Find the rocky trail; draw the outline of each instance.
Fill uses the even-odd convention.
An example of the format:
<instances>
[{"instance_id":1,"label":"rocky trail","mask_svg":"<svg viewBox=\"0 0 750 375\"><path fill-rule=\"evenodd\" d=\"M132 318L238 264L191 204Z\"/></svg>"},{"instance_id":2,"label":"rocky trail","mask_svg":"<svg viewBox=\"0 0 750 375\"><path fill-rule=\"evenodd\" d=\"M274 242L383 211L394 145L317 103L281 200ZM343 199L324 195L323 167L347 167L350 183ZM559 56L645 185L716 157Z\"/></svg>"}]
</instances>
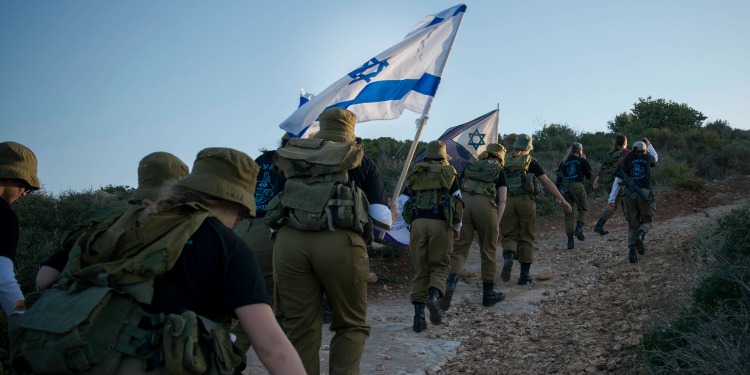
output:
<instances>
[{"instance_id":1,"label":"rocky trail","mask_svg":"<svg viewBox=\"0 0 750 375\"><path fill-rule=\"evenodd\" d=\"M696 235L729 211L747 202L741 192L750 179L746 176L709 185L701 192L669 191L657 195L657 212L652 231L647 236L647 251L636 265L628 263L626 243L627 227L620 212L605 225L611 233L603 237L593 232L593 224L599 216L604 203L603 199L591 201L585 242L576 240L575 249L567 250L562 214L541 217L537 224L537 249L531 271L535 283L522 286L517 285L519 268L516 262L509 282L496 281L496 289L506 293L505 300L490 308L482 307L478 246L474 245L455 293L452 306L439 327L429 324L426 331L415 333L411 330L413 309L409 301L409 266L408 253L395 259L371 259L371 268L381 279L371 285L368 317L372 330L361 364L362 374L537 374L634 373L641 367L636 355L642 334L653 324L670 319L684 306L689 305L691 289L703 276L700 263L691 252L690 244ZM328 348L331 333L326 329L321 350L321 372L327 374ZM267 374L251 350L246 374ZM498 251L498 267L503 264Z\"/></svg>"}]
</instances>

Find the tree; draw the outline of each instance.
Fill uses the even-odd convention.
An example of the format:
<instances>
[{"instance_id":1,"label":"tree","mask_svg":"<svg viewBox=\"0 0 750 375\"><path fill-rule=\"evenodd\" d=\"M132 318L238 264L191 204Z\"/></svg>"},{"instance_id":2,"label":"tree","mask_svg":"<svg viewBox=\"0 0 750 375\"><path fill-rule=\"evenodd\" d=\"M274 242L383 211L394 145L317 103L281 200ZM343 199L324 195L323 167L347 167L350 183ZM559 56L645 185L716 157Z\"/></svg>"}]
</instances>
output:
<instances>
[{"instance_id":1,"label":"tree","mask_svg":"<svg viewBox=\"0 0 750 375\"><path fill-rule=\"evenodd\" d=\"M632 115L623 113L615 117L615 120L607 123L614 132L631 134L632 135L642 135L651 130L660 129L669 129L675 132L683 132L688 130L701 128L702 122L708 118L703 114L684 103L678 103L661 99L654 100L650 96L645 99L639 98L638 102L633 104Z\"/></svg>"},{"instance_id":2,"label":"tree","mask_svg":"<svg viewBox=\"0 0 750 375\"><path fill-rule=\"evenodd\" d=\"M552 123L554 124L545 124L542 129L533 134L533 143L536 150L543 151L566 149L578 138L578 133L567 125Z\"/></svg>"}]
</instances>

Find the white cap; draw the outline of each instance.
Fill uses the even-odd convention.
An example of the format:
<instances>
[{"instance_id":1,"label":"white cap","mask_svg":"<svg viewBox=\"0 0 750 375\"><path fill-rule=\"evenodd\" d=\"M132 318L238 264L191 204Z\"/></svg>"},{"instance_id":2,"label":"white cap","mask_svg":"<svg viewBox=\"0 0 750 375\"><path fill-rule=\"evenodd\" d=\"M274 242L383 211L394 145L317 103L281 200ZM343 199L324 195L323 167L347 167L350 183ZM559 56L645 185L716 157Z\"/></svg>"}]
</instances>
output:
<instances>
[{"instance_id":1,"label":"white cap","mask_svg":"<svg viewBox=\"0 0 750 375\"><path fill-rule=\"evenodd\" d=\"M633 151L644 151L646 150L646 146L644 142L640 141L637 141L633 143L632 148Z\"/></svg>"}]
</instances>

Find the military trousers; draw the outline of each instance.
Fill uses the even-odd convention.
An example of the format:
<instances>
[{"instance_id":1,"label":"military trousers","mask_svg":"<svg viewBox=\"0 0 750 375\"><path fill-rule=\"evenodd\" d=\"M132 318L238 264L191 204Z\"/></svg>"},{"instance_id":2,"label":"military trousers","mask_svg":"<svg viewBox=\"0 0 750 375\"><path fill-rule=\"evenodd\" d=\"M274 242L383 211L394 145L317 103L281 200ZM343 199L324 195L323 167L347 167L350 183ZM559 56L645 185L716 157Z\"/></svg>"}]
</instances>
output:
<instances>
[{"instance_id":1,"label":"military trousers","mask_svg":"<svg viewBox=\"0 0 750 375\"><path fill-rule=\"evenodd\" d=\"M565 212L564 217L566 233L574 233L575 221L580 222L585 224L587 215L588 205L585 188L582 182L572 182L572 191L565 196L565 200L570 204L573 209L571 213ZM575 194L578 201L577 205L571 194Z\"/></svg>"},{"instance_id":2,"label":"military trousers","mask_svg":"<svg viewBox=\"0 0 750 375\"><path fill-rule=\"evenodd\" d=\"M625 210L623 201L624 195L624 188L620 186L617 194L615 200L614 204L615 210L610 210L607 208L604 209L600 218L606 221L610 219L614 214L618 207L622 208L624 214L627 215L624 210Z\"/></svg>"},{"instance_id":3,"label":"military trousers","mask_svg":"<svg viewBox=\"0 0 750 375\"><path fill-rule=\"evenodd\" d=\"M636 235L639 230L648 233L651 229L654 213L655 215L655 201L650 205L639 196L632 198L625 195L624 201L626 216L628 223L628 246L634 246L636 243ZM640 189L646 198L647 197L653 200L652 192L648 189Z\"/></svg>"},{"instance_id":4,"label":"military trousers","mask_svg":"<svg viewBox=\"0 0 750 375\"><path fill-rule=\"evenodd\" d=\"M365 343L370 333L370 327L366 321L367 293L367 280L369 276L369 261L366 244L360 235L352 231L343 229L314 231L302 231L284 225L279 231L275 239L273 268L275 288L275 310L282 327L298 353L308 374L320 374L320 358L319 354L322 338L322 320L321 305L323 294L326 294L333 318L329 327L334 333L330 343L329 374L359 374L359 367Z\"/></svg>"},{"instance_id":5,"label":"military trousers","mask_svg":"<svg viewBox=\"0 0 750 375\"><path fill-rule=\"evenodd\" d=\"M243 219L233 231L255 252L269 296L274 296L273 265L273 254L274 242L271 238L271 230L263 222L264 218Z\"/></svg>"},{"instance_id":6,"label":"military trousers","mask_svg":"<svg viewBox=\"0 0 750 375\"><path fill-rule=\"evenodd\" d=\"M450 257L454 243L453 231L445 220L418 218L411 222L409 248L412 266L412 286L410 299L412 303L427 303L428 289L433 286L440 291L440 296L444 295L445 289L445 283L450 267Z\"/></svg>"},{"instance_id":7,"label":"military trousers","mask_svg":"<svg viewBox=\"0 0 750 375\"><path fill-rule=\"evenodd\" d=\"M519 252L517 255L518 259L521 263L533 263L533 255L535 243L536 207L536 200L527 194L521 194L507 197L506 206L500 224L502 239L501 241L504 251Z\"/></svg>"},{"instance_id":8,"label":"military trousers","mask_svg":"<svg viewBox=\"0 0 750 375\"><path fill-rule=\"evenodd\" d=\"M483 281L494 281L496 268L496 252L498 244L498 236L500 231L496 205L493 199L485 195L465 193L462 197L465 205L463 210L462 225L459 240L454 242L453 249L450 260L450 273L462 274L464 265L468 257L471 246L477 232L481 259L481 277Z\"/></svg>"}]
</instances>

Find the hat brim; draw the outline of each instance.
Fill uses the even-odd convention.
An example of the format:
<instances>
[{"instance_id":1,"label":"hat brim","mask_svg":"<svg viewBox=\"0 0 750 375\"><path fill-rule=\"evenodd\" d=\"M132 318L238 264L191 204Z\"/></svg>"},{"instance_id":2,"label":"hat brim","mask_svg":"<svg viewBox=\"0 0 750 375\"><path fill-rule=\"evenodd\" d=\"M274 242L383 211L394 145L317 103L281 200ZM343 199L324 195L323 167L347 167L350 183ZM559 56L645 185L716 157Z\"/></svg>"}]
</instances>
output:
<instances>
[{"instance_id":1,"label":"hat brim","mask_svg":"<svg viewBox=\"0 0 750 375\"><path fill-rule=\"evenodd\" d=\"M247 190L239 188L237 184L225 180L213 174L197 172L195 171L184 178L176 182L177 185L183 186L214 197L239 204L247 210L245 213L251 216L255 216L256 210L253 193Z\"/></svg>"}]
</instances>

